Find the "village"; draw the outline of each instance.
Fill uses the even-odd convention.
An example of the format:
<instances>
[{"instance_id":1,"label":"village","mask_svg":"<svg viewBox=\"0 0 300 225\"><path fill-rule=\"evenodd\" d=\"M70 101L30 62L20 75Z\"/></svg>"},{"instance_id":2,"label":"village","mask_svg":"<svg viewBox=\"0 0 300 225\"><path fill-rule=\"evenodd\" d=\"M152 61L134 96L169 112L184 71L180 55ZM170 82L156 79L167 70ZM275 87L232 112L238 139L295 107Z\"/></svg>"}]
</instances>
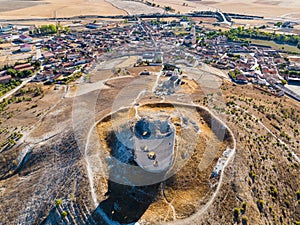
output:
<instances>
[{"instance_id":1,"label":"village","mask_svg":"<svg viewBox=\"0 0 300 225\"><path fill-rule=\"evenodd\" d=\"M252 83L254 87L271 94L278 96L286 94L299 101L299 96L283 86L291 81L296 83L300 81L300 64L296 57L266 46L230 40L221 32L207 28L188 18L184 18L168 21L158 19L146 20L124 21L101 23L95 22L77 26L70 26L65 29L60 24L54 25L44 25L40 27L32 26L7 25L6 27L1 27L0 39L1 43L1 54L0 81L2 85L1 94L2 96L12 88L6 88L12 80L27 79L31 82L42 82L46 84L65 84L74 81L83 75L87 75L99 61L100 56L104 53L113 51L127 55L138 54L140 58L136 66L159 65L166 63L182 63L192 66L198 64L205 63L227 72L230 79L237 84L245 84ZM144 75L148 73L140 73Z\"/></svg>"},{"instance_id":2,"label":"village","mask_svg":"<svg viewBox=\"0 0 300 225\"><path fill-rule=\"evenodd\" d=\"M3 199L0 209L3 223L29 224L183 224L264 224L267 220L271 223L289 224L299 221L299 186L297 182L299 173L300 69L300 26L277 19L217 12L175 13L109 16L85 15L64 18L55 13L52 18L43 18L0 20L0 163L0 195Z\"/></svg>"}]
</instances>

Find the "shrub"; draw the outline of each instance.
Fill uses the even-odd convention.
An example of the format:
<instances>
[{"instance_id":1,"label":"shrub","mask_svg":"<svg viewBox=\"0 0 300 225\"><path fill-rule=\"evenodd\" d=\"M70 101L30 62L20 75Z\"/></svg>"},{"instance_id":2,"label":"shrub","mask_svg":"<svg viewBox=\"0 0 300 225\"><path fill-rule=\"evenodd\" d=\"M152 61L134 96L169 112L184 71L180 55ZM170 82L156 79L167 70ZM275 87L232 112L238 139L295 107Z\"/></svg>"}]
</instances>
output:
<instances>
[{"instance_id":1,"label":"shrub","mask_svg":"<svg viewBox=\"0 0 300 225\"><path fill-rule=\"evenodd\" d=\"M276 187L272 185L270 187L269 194L273 196L273 197L277 197L278 195L278 191Z\"/></svg>"},{"instance_id":2,"label":"shrub","mask_svg":"<svg viewBox=\"0 0 300 225\"><path fill-rule=\"evenodd\" d=\"M250 170L249 175L252 180L252 182L254 182L256 175L252 170L251 172Z\"/></svg>"},{"instance_id":3,"label":"shrub","mask_svg":"<svg viewBox=\"0 0 300 225\"><path fill-rule=\"evenodd\" d=\"M297 201L298 200L300 200L300 190L296 192Z\"/></svg>"},{"instance_id":4,"label":"shrub","mask_svg":"<svg viewBox=\"0 0 300 225\"><path fill-rule=\"evenodd\" d=\"M260 212L262 212L264 204L264 201L261 199L257 201L257 205Z\"/></svg>"},{"instance_id":5,"label":"shrub","mask_svg":"<svg viewBox=\"0 0 300 225\"><path fill-rule=\"evenodd\" d=\"M234 221L239 222L239 218L240 210L239 208L234 208L233 212L234 220Z\"/></svg>"},{"instance_id":6,"label":"shrub","mask_svg":"<svg viewBox=\"0 0 300 225\"><path fill-rule=\"evenodd\" d=\"M243 216L242 219L242 225L247 225L248 221L248 217L247 216Z\"/></svg>"},{"instance_id":7,"label":"shrub","mask_svg":"<svg viewBox=\"0 0 300 225\"><path fill-rule=\"evenodd\" d=\"M247 203L245 202L243 202L241 211L243 215L246 211Z\"/></svg>"},{"instance_id":8,"label":"shrub","mask_svg":"<svg viewBox=\"0 0 300 225\"><path fill-rule=\"evenodd\" d=\"M31 109L35 108L39 105L35 104L31 106L30 109Z\"/></svg>"}]
</instances>

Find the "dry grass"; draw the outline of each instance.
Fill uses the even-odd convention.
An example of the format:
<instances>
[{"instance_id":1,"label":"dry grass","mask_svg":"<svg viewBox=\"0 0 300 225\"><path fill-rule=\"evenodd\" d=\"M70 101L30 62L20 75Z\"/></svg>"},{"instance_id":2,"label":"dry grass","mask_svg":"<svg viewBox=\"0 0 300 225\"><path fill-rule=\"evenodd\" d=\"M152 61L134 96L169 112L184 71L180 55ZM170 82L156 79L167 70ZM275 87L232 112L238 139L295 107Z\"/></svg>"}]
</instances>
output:
<instances>
[{"instance_id":1,"label":"dry grass","mask_svg":"<svg viewBox=\"0 0 300 225\"><path fill-rule=\"evenodd\" d=\"M20 9L15 9L15 5L11 7L11 11L1 12L1 18L4 19L32 18L39 17L54 17L55 15L58 17L70 17L78 15L123 15L127 13L122 10L115 7L109 3L103 0L90 1L78 0L69 0L63 1L55 0L51 0L46 2L49 4L43 4L32 6L26 8Z\"/></svg>"},{"instance_id":2,"label":"dry grass","mask_svg":"<svg viewBox=\"0 0 300 225\"><path fill-rule=\"evenodd\" d=\"M200 127L201 132L196 142L192 152L187 150L195 140L191 132L181 128L178 124L179 118L175 117L171 120L177 125L176 128L177 137L176 146L175 162L172 170L177 171L176 174L167 180L164 193L165 197L160 194L156 196L155 200L144 213L141 220L145 220L151 224L161 224L162 221L172 221L174 216L178 219L186 218L193 214L199 209L204 197L207 197L211 191L210 184L215 180L210 180L211 171L217 160L225 149L228 143L221 143L216 137L203 117L207 114L201 115L200 111L198 113L193 113L183 107L170 105L166 104L159 104L152 103L139 108L139 116L152 115L163 112L170 115L179 110L185 115L192 115L189 119L198 121L197 125ZM116 129L123 124L131 120L134 116L134 109L121 111L111 117L109 116L99 123L97 127L98 134L104 150L109 153L111 151L109 147L109 139L108 137L112 130L112 126ZM217 151L206 151L208 144L211 148L214 145L219 146ZM175 212L175 216L169 205L165 202L167 201L174 206ZM199 170L199 165L205 163L201 170ZM202 163L203 155L206 161ZM187 161L186 157L190 157ZM183 155L188 154L187 156Z\"/></svg>"},{"instance_id":3,"label":"dry grass","mask_svg":"<svg viewBox=\"0 0 300 225\"><path fill-rule=\"evenodd\" d=\"M45 2L34 3L21 1L17 6L10 1L4 0L0 7L0 11L2 11L1 18L6 19L31 18L36 17L55 17L55 13L57 17L68 17L78 15L117 15L162 12L165 6L170 6L175 9L176 12L185 13L193 11L210 10L214 11L217 9L227 12L255 15L259 15L267 17L271 17L284 16L288 18L299 19L300 15L299 11L300 7L299 1L295 0L262 1L252 0L247 2L240 0L223 1L219 0L211 1L197 1L161 0L155 0L152 2L161 7L150 7L138 2L131 1L109 0L111 1L97 0L91 0L87 1L79 0L72 1L68 0L67 1L49 0ZM184 2L186 5L182 6Z\"/></svg>"}]
</instances>

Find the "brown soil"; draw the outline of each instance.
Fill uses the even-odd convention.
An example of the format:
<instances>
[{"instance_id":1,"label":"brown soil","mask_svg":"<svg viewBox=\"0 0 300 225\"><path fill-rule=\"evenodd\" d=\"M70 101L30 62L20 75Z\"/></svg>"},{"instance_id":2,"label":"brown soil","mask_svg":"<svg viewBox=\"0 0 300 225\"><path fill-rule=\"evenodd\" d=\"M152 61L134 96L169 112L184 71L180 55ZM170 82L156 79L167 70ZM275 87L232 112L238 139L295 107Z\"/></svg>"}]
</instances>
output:
<instances>
[{"instance_id":1,"label":"brown soil","mask_svg":"<svg viewBox=\"0 0 300 225\"><path fill-rule=\"evenodd\" d=\"M191 141L191 134L187 136L177 122L176 132L178 136L176 146L175 162L172 170L176 171L181 168L177 173L166 181L166 186L162 196L162 188L152 196L153 200L142 215L141 219L149 222L152 224L159 224L163 221L172 221L174 216L178 219L186 218L195 213L205 201L204 198L209 196L209 193L213 191L210 187L216 181L210 178L211 172L218 159L226 148L228 143L221 143L205 121L210 119L204 117L210 116L200 110L196 117L199 122L198 125L202 131L199 136L193 152L192 152L188 161L185 158L187 153L186 149L189 148ZM110 140L113 131L112 129L130 121L129 117L134 117L134 110L124 110L112 116L108 116L100 122L97 128L98 132L103 147L109 154L111 151L111 144ZM170 115L175 110L179 110L180 106L175 107L171 105L153 103L139 108L139 115L152 115L158 112L166 112ZM204 170L199 171L199 165L203 158L203 154L207 154L207 143L209 142L210 146L215 145L220 147L216 153L208 153L213 160L208 162ZM173 205L175 212L175 216L170 208L169 203ZM173 118L174 124L179 118ZM186 110L183 106L182 111ZM142 202L146 199L140 199ZM130 202L129 198L126 202Z\"/></svg>"}]
</instances>

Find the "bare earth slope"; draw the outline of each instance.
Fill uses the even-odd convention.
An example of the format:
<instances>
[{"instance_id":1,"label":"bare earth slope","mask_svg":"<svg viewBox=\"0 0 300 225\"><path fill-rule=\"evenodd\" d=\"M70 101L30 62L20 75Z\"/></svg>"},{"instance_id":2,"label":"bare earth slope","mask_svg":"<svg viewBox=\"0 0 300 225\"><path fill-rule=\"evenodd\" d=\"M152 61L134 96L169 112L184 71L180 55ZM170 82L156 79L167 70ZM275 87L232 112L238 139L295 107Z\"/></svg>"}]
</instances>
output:
<instances>
[{"instance_id":1,"label":"bare earth slope","mask_svg":"<svg viewBox=\"0 0 300 225\"><path fill-rule=\"evenodd\" d=\"M300 122L300 111L299 104L285 97L279 99L262 93L250 86L237 86L230 83L223 83L222 88L223 95L227 102L225 110L228 116L227 124L233 131L237 140L237 150L234 159L226 169L221 189L211 207L203 213L197 214L198 208L190 204L193 190L176 194L175 190L187 189L197 184L198 188L210 186L193 177L198 175L197 168L185 170L178 174L177 179L183 179L184 183L177 183L176 179L171 179L167 182L166 197L169 202L164 202L161 193L154 192L158 197L150 200L148 210L141 218L140 223L147 221L151 224L162 224L162 219L171 224L230 224L243 221L249 224L292 224L300 220L299 199L296 194L299 189L299 162L293 154L300 155L299 142L299 134L296 130ZM100 214L93 210L99 207L94 206L86 168L85 154L77 148L81 140L75 140L72 127L71 98L58 99L57 107L52 108L44 117L33 117L37 124L27 141L32 146L18 170L18 160L21 153L26 147L26 143L1 153L0 166L0 220L5 224L98 224L95 221ZM102 91L97 106L99 117L108 113L114 98L120 90L131 82L132 78L111 81L109 87ZM105 181L103 177L99 177L95 186L97 198L103 202L113 193L106 193L115 184ZM204 100L202 95L195 95L195 100L201 104L213 106L214 101L210 102L209 98ZM83 109L95 92L90 92L88 98L82 98L81 105ZM36 100L37 105L36 111L41 110L43 98ZM21 118L27 107L19 107L23 110L14 119ZM3 126L11 123L12 119L3 119ZM158 217L163 207L165 213L162 218ZM118 191L116 196L121 199L123 191ZM63 211L67 212L67 217L62 216ZM131 215L129 210L124 216ZM152 218L158 218L158 221L150 220ZM87 130L76 130L83 133ZM37 138L44 137L42 142ZM55 201L61 199L62 203Z\"/></svg>"}]
</instances>

